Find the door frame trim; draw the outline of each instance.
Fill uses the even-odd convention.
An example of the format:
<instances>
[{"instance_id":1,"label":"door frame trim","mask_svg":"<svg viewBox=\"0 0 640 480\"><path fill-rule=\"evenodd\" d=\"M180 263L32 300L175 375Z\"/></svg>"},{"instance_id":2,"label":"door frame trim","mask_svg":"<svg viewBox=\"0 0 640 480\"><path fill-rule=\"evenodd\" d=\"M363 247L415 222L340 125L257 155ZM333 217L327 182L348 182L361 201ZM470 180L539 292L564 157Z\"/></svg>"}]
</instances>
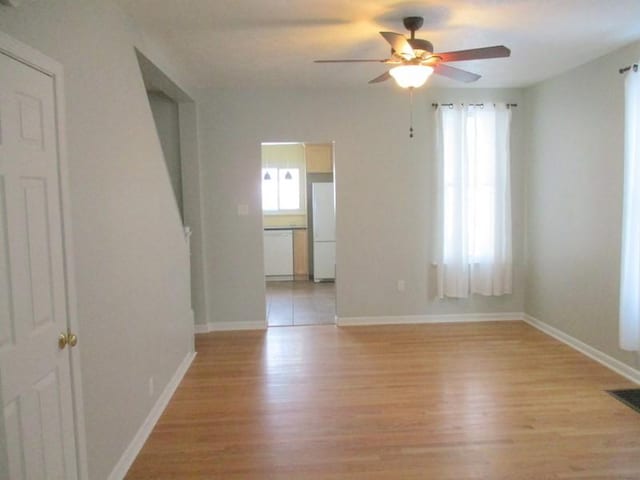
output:
<instances>
[{"instance_id":1,"label":"door frame trim","mask_svg":"<svg viewBox=\"0 0 640 480\"><path fill-rule=\"evenodd\" d=\"M74 332L79 332L77 310L77 296L74 272L73 247L71 224L71 217L65 125L65 112L64 77L62 64L27 45L0 31L0 52L45 74L53 79L56 127L58 178L60 200L65 289L68 327ZM80 345L70 350L70 365L76 451L76 460L79 480L89 480L86 444L85 421L83 404L80 362Z\"/></svg>"}]
</instances>

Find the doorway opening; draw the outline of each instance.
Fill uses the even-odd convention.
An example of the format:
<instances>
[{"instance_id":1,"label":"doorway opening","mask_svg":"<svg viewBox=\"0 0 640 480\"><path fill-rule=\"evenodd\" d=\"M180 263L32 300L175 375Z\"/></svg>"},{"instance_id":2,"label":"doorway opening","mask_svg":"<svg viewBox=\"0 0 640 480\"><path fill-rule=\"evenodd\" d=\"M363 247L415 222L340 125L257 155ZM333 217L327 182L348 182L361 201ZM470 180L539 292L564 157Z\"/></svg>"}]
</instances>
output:
<instances>
[{"instance_id":1,"label":"doorway opening","mask_svg":"<svg viewBox=\"0 0 640 480\"><path fill-rule=\"evenodd\" d=\"M266 287L266 311L268 327L303 325L335 324L336 307L335 282L335 199L334 176L334 146L332 142L320 143L298 142L271 142L262 144L262 169L261 174L263 221L264 267Z\"/></svg>"}]
</instances>

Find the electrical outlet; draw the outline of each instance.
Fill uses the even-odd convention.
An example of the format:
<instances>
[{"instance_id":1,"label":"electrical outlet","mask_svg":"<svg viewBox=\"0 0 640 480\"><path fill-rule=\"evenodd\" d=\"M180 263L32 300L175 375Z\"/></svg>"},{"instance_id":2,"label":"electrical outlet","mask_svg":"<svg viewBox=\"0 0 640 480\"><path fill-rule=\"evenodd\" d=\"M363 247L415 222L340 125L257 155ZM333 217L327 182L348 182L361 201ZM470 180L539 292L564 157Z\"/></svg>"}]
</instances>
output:
<instances>
[{"instance_id":1,"label":"electrical outlet","mask_svg":"<svg viewBox=\"0 0 640 480\"><path fill-rule=\"evenodd\" d=\"M405 281L403 280L398 280L397 283L397 291L399 292L403 292L405 289Z\"/></svg>"},{"instance_id":2,"label":"electrical outlet","mask_svg":"<svg viewBox=\"0 0 640 480\"><path fill-rule=\"evenodd\" d=\"M155 391L154 378L152 377L150 377L148 382L148 386L149 396L152 397L154 396Z\"/></svg>"}]
</instances>

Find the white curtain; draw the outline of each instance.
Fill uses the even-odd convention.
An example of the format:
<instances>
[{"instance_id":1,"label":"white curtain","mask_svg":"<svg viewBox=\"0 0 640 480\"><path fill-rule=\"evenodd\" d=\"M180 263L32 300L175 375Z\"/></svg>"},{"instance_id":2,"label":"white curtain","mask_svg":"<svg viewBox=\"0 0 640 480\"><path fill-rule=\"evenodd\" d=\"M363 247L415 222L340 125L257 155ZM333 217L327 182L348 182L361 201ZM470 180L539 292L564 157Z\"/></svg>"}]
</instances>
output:
<instances>
[{"instance_id":1,"label":"white curtain","mask_svg":"<svg viewBox=\"0 0 640 480\"><path fill-rule=\"evenodd\" d=\"M512 293L511 195L510 190L510 132L511 110L505 105L484 104L484 106L457 105L440 107L436 110L438 179L438 206L435 262L437 269L439 297L451 297L464 298L474 293L494 296Z\"/></svg>"},{"instance_id":2,"label":"white curtain","mask_svg":"<svg viewBox=\"0 0 640 480\"><path fill-rule=\"evenodd\" d=\"M620 345L623 350L640 351L640 143L639 139L640 131L640 74L632 71L627 76L625 82L625 140L623 221L621 267L620 316Z\"/></svg>"}]
</instances>

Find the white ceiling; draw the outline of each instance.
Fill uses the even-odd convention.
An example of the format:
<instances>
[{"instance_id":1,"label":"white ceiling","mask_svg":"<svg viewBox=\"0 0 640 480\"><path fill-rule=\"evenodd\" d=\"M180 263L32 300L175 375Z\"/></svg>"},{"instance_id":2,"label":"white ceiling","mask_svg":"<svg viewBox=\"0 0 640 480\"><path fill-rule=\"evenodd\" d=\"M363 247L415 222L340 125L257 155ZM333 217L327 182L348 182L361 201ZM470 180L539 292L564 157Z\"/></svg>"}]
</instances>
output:
<instances>
[{"instance_id":1,"label":"white ceiling","mask_svg":"<svg viewBox=\"0 0 640 480\"><path fill-rule=\"evenodd\" d=\"M313 64L313 59L388 58L389 46L377 32L385 30L407 33L402 25L402 17L416 15L425 17L425 24L416 36L431 41L438 52L504 44L512 50L511 58L458 62L454 65L483 75L473 87L521 87L558 74L640 38L640 0L450 0L411 2L355 0L116 0L143 28L165 40L190 68L200 86L231 87L283 86L320 87L367 86L367 81L386 71L384 64ZM429 82L435 86L467 86L435 75ZM381 85L374 85L367 88L386 88Z\"/></svg>"}]
</instances>

